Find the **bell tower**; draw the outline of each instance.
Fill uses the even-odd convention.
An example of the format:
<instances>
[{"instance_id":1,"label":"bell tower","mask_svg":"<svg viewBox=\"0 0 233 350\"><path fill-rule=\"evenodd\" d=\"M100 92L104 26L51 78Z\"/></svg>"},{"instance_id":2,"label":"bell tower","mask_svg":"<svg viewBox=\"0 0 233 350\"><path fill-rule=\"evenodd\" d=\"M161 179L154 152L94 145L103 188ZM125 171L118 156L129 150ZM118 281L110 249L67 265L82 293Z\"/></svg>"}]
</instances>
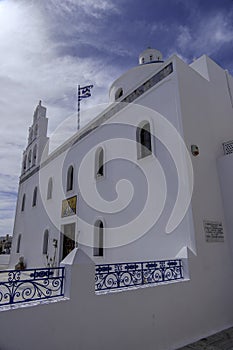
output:
<instances>
[{"instance_id":1,"label":"bell tower","mask_svg":"<svg viewBox=\"0 0 233 350\"><path fill-rule=\"evenodd\" d=\"M35 169L40 163L41 158L44 148L47 143L49 138L47 136L48 119L46 116L46 108L42 105L40 100L36 108L33 115L33 123L29 128L28 137L28 141L27 146L23 153L23 159L22 170L21 174L22 176L26 175Z\"/></svg>"}]
</instances>

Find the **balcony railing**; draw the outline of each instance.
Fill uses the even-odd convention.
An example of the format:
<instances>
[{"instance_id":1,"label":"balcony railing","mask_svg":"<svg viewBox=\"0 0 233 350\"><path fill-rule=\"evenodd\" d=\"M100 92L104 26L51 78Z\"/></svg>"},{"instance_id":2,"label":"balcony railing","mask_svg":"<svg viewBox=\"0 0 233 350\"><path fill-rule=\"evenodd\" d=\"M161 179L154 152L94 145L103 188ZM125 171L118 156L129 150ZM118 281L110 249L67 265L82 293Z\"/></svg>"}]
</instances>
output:
<instances>
[{"instance_id":1,"label":"balcony railing","mask_svg":"<svg viewBox=\"0 0 233 350\"><path fill-rule=\"evenodd\" d=\"M136 287L151 284L157 284L169 282L184 279L183 273L183 269L182 260L168 260L164 261L152 261L144 262L122 263L112 264L96 265L95 280L95 290L97 294L103 291L111 291L119 289L127 289L132 287Z\"/></svg>"},{"instance_id":2,"label":"balcony railing","mask_svg":"<svg viewBox=\"0 0 233 350\"><path fill-rule=\"evenodd\" d=\"M20 271L16 270L10 270L0 271L0 306L7 305L15 304L54 298L59 297L64 295L64 270L63 266L58 268L53 268L31 269L24 270Z\"/></svg>"},{"instance_id":3,"label":"balcony railing","mask_svg":"<svg viewBox=\"0 0 233 350\"><path fill-rule=\"evenodd\" d=\"M224 155L227 155L233 153L233 141L227 141L229 142L224 142L223 145Z\"/></svg>"}]
</instances>

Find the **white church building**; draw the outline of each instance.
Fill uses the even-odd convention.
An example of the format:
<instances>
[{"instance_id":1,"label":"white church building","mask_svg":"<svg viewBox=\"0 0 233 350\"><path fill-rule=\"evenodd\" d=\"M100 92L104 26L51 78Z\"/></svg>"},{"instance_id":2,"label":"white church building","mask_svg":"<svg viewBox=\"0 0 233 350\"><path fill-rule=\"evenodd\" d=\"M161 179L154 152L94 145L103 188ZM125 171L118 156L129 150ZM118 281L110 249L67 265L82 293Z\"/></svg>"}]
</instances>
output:
<instances>
[{"instance_id":1,"label":"white church building","mask_svg":"<svg viewBox=\"0 0 233 350\"><path fill-rule=\"evenodd\" d=\"M34 112L32 124L29 129L28 142L23 157L19 186L10 263L12 270L22 256L27 268L44 267L56 267L67 264L75 264L79 272L85 258L93 264L95 273L85 267L82 271L89 271L91 290L81 291L82 303L91 303L80 320L76 319L74 307L69 319L76 320L79 334L77 342L78 349L108 349L111 341L111 349L154 349L158 350L175 349L197 339L233 325L233 218L232 214L233 200L233 77L205 54L189 65L175 55L163 61L162 54L157 50L149 48L139 55L139 64L122 75L110 86L108 106L90 122L54 150L50 152L50 140L47 134L48 121L45 108L40 101ZM86 322L93 336L81 341L82 322ZM101 333L105 327L113 330L108 335ZM113 331L115 326L118 330L119 339ZM59 302L55 314L60 318L59 310ZM98 343L95 337L97 333L101 335Z\"/></svg>"}]
</instances>

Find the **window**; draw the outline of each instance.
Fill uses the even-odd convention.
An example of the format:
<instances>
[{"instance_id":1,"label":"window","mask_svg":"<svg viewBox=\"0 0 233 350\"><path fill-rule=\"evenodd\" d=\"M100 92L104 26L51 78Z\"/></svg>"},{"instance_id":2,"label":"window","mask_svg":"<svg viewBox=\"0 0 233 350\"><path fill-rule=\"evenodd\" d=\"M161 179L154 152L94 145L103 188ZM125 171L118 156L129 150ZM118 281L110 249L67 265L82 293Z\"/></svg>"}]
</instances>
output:
<instances>
[{"instance_id":1,"label":"window","mask_svg":"<svg viewBox=\"0 0 233 350\"><path fill-rule=\"evenodd\" d=\"M31 129L29 133L29 143L32 141L33 137L33 130Z\"/></svg>"},{"instance_id":2,"label":"window","mask_svg":"<svg viewBox=\"0 0 233 350\"><path fill-rule=\"evenodd\" d=\"M46 229L44 233L43 242L43 251L42 251L45 256L48 252L48 247L49 233L47 229Z\"/></svg>"},{"instance_id":3,"label":"window","mask_svg":"<svg viewBox=\"0 0 233 350\"><path fill-rule=\"evenodd\" d=\"M51 199L52 198L53 184L52 178L50 177L48 182L47 193L47 199Z\"/></svg>"},{"instance_id":4,"label":"window","mask_svg":"<svg viewBox=\"0 0 233 350\"><path fill-rule=\"evenodd\" d=\"M142 125L137 128L137 143L138 155L138 159L147 157L149 155L152 153L151 140L150 126L149 122L144 122Z\"/></svg>"},{"instance_id":5,"label":"window","mask_svg":"<svg viewBox=\"0 0 233 350\"><path fill-rule=\"evenodd\" d=\"M33 158L32 165L35 165L36 164L37 152L37 145L35 145L33 149Z\"/></svg>"},{"instance_id":6,"label":"window","mask_svg":"<svg viewBox=\"0 0 233 350\"><path fill-rule=\"evenodd\" d=\"M21 211L23 212L25 208L25 202L26 196L24 193L22 200Z\"/></svg>"},{"instance_id":7,"label":"window","mask_svg":"<svg viewBox=\"0 0 233 350\"><path fill-rule=\"evenodd\" d=\"M94 229L94 246L93 255L96 256L103 256L103 232L104 228L103 223L101 220L97 220L99 221L96 221Z\"/></svg>"},{"instance_id":8,"label":"window","mask_svg":"<svg viewBox=\"0 0 233 350\"><path fill-rule=\"evenodd\" d=\"M32 153L30 149L28 157L28 168L30 168L31 164L31 157Z\"/></svg>"},{"instance_id":9,"label":"window","mask_svg":"<svg viewBox=\"0 0 233 350\"><path fill-rule=\"evenodd\" d=\"M95 175L96 179L104 176L104 151L102 147L101 147L97 149L95 157Z\"/></svg>"},{"instance_id":10,"label":"window","mask_svg":"<svg viewBox=\"0 0 233 350\"><path fill-rule=\"evenodd\" d=\"M23 164L23 169L25 172L27 165L27 157L25 154Z\"/></svg>"},{"instance_id":11,"label":"window","mask_svg":"<svg viewBox=\"0 0 233 350\"><path fill-rule=\"evenodd\" d=\"M67 184L66 188L67 186L66 190L69 191L73 189L73 166L71 165L68 170L67 175Z\"/></svg>"},{"instance_id":12,"label":"window","mask_svg":"<svg viewBox=\"0 0 233 350\"><path fill-rule=\"evenodd\" d=\"M141 60L141 63L144 64L145 62L144 56Z\"/></svg>"},{"instance_id":13,"label":"window","mask_svg":"<svg viewBox=\"0 0 233 350\"><path fill-rule=\"evenodd\" d=\"M150 61L154 60L153 59L153 55L150 55Z\"/></svg>"},{"instance_id":14,"label":"window","mask_svg":"<svg viewBox=\"0 0 233 350\"><path fill-rule=\"evenodd\" d=\"M16 253L20 253L21 238L21 234L19 234L17 241Z\"/></svg>"},{"instance_id":15,"label":"window","mask_svg":"<svg viewBox=\"0 0 233 350\"><path fill-rule=\"evenodd\" d=\"M34 133L34 137L37 137L38 135L38 125L36 124Z\"/></svg>"},{"instance_id":16,"label":"window","mask_svg":"<svg viewBox=\"0 0 233 350\"><path fill-rule=\"evenodd\" d=\"M123 89L122 88L118 88L115 94L115 100L116 100L122 96L123 96Z\"/></svg>"},{"instance_id":17,"label":"window","mask_svg":"<svg viewBox=\"0 0 233 350\"><path fill-rule=\"evenodd\" d=\"M35 187L33 194L33 200L32 205L33 207L36 206L37 202L37 187Z\"/></svg>"}]
</instances>

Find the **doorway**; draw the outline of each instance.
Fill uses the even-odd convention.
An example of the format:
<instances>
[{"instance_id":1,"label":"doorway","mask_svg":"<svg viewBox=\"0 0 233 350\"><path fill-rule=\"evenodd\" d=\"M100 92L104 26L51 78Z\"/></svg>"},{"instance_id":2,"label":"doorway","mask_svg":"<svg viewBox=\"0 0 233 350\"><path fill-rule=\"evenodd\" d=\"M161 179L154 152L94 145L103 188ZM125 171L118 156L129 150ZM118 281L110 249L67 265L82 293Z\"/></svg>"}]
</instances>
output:
<instances>
[{"instance_id":1,"label":"doorway","mask_svg":"<svg viewBox=\"0 0 233 350\"><path fill-rule=\"evenodd\" d=\"M71 224L62 225L61 240L61 248L62 246L61 253L61 260L63 260L75 247L75 223L71 223Z\"/></svg>"}]
</instances>

